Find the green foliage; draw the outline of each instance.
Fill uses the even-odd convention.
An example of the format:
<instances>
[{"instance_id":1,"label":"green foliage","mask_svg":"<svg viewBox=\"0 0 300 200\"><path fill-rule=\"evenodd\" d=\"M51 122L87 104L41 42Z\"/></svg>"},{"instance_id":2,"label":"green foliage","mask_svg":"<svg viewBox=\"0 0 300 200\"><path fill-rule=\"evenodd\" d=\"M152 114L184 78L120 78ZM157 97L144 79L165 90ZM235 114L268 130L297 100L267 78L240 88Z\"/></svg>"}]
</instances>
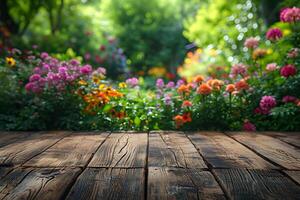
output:
<instances>
[{"instance_id":1,"label":"green foliage","mask_svg":"<svg viewBox=\"0 0 300 200\"><path fill-rule=\"evenodd\" d=\"M186 41L182 35L183 28L182 21L183 19L181 7L181 1L161 0L154 0L150 1L146 0L142 0L138 1L134 0L124 0L121 2L117 0L104 0L102 4L102 9L105 16L106 17L113 32L119 40L121 45L129 59L129 64L137 70L147 69L148 67L160 65L169 66L167 67L174 66L180 62L184 52L184 48Z\"/></svg>"}]
</instances>

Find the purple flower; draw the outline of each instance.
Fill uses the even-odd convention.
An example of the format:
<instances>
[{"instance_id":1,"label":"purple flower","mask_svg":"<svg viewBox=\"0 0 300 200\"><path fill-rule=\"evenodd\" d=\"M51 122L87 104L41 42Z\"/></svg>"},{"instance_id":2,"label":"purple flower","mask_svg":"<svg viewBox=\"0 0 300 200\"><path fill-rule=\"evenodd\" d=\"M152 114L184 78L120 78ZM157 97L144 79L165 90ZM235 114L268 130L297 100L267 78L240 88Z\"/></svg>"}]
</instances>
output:
<instances>
[{"instance_id":1,"label":"purple flower","mask_svg":"<svg viewBox=\"0 0 300 200\"><path fill-rule=\"evenodd\" d=\"M276 104L276 99L272 96L263 96L260 101L260 104L259 104L262 111L266 114L268 114L269 113L271 109L275 107L277 103Z\"/></svg>"},{"instance_id":2,"label":"purple flower","mask_svg":"<svg viewBox=\"0 0 300 200\"><path fill-rule=\"evenodd\" d=\"M283 35L281 30L278 28L272 28L268 30L266 34L266 38L271 41L275 41L280 39L280 37L281 39Z\"/></svg>"},{"instance_id":3,"label":"purple flower","mask_svg":"<svg viewBox=\"0 0 300 200\"><path fill-rule=\"evenodd\" d=\"M139 83L138 79L134 77L132 78L130 78L126 80L126 84L130 86L130 87L134 87L138 85Z\"/></svg>"},{"instance_id":4,"label":"purple flower","mask_svg":"<svg viewBox=\"0 0 300 200\"><path fill-rule=\"evenodd\" d=\"M167 83L166 87L169 88L174 88L175 87L175 83L172 81L171 81Z\"/></svg>"},{"instance_id":5,"label":"purple flower","mask_svg":"<svg viewBox=\"0 0 300 200\"><path fill-rule=\"evenodd\" d=\"M90 65L86 65L80 68L80 73L85 75L89 75L92 71L92 67Z\"/></svg>"},{"instance_id":6,"label":"purple flower","mask_svg":"<svg viewBox=\"0 0 300 200\"><path fill-rule=\"evenodd\" d=\"M170 94L169 96L168 94L164 96L164 101L165 105L171 105L172 104L172 100Z\"/></svg>"},{"instance_id":7,"label":"purple flower","mask_svg":"<svg viewBox=\"0 0 300 200\"><path fill-rule=\"evenodd\" d=\"M185 84L185 81L181 79L177 81L176 86L177 87L181 86L181 85Z\"/></svg>"},{"instance_id":8,"label":"purple flower","mask_svg":"<svg viewBox=\"0 0 300 200\"><path fill-rule=\"evenodd\" d=\"M34 74L30 76L29 81L31 82L35 82L40 80L41 76L38 74Z\"/></svg>"},{"instance_id":9,"label":"purple flower","mask_svg":"<svg viewBox=\"0 0 300 200\"><path fill-rule=\"evenodd\" d=\"M73 58L70 62L71 66L72 65L78 66L80 63L78 60L74 59Z\"/></svg>"},{"instance_id":10,"label":"purple flower","mask_svg":"<svg viewBox=\"0 0 300 200\"><path fill-rule=\"evenodd\" d=\"M164 83L163 79L159 78L161 79L157 79L156 83L156 87L159 89L162 89L164 87Z\"/></svg>"}]
</instances>

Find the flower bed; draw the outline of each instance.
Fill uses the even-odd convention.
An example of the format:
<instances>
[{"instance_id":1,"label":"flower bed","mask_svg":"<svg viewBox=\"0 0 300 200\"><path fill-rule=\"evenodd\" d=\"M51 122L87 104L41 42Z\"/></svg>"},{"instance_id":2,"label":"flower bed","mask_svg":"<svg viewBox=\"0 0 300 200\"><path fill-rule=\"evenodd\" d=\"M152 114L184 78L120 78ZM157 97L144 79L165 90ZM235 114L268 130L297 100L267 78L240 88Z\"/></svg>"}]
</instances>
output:
<instances>
[{"instance_id":1,"label":"flower bed","mask_svg":"<svg viewBox=\"0 0 300 200\"><path fill-rule=\"evenodd\" d=\"M299 8L287 8L282 11L280 17L291 32L285 35L279 27L272 27L267 31L265 39L254 36L245 40L245 55L243 61L232 66L229 73L224 72L218 77L197 75L190 80L167 81L160 78L156 80L155 87L145 83L143 77L133 77L119 83L105 80L105 68L94 69L89 65L81 65L77 60L65 61L60 61L44 53L39 54L32 52L20 52L16 49L8 50L5 57L0 63L6 66L1 67L1 77L5 77L1 86L2 105L0 119L1 129L15 129L19 130L38 129L78 129L131 130L175 129L190 130L204 129L239 130L253 131L258 130L300 130L300 74L299 29L300 13Z\"/></svg>"}]
</instances>

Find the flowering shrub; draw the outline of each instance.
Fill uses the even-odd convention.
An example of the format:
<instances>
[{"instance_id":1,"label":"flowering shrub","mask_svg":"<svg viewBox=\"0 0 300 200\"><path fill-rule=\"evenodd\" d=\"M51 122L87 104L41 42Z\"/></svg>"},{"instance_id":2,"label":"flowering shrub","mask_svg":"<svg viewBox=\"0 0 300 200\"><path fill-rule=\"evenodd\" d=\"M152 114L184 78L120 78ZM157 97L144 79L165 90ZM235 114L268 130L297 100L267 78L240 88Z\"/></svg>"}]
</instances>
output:
<instances>
[{"instance_id":1,"label":"flowering shrub","mask_svg":"<svg viewBox=\"0 0 300 200\"><path fill-rule=\"evenodd\" d=\"M230 70L223 67L218 68L213 65L203 65L211 59L213 63L218 60L219 52L210 47L205 49L203 54L201 49L189 53L182 67L178 68L178 74L184 78L176 81L172 78L166 76L167 72L158 67L150 69L148 73L158 78L155 83L147 84L143 77L132 77L118 83L106 79L106 70L101 67L95 70L89 65L82 65L77 60L61 61L50 56L46 52L39 55L24 54L16 49L8 51L0 60L0 80L1 104L6 105L1 109L0 122L0 129L91 129L114 130L142 130L165 129L195 130L200 129L243 130L249 131L264 130L300 130L300 75L299 8L286 8L280 14L281 22L267 31L264 37L254 36L247 38L243 42L245 50L240 61L232 64ZM195 71L188 73L188 68L201 67ZM282 31L281 26L288 27L288 31Z\"/></svg>"}]
</instances>

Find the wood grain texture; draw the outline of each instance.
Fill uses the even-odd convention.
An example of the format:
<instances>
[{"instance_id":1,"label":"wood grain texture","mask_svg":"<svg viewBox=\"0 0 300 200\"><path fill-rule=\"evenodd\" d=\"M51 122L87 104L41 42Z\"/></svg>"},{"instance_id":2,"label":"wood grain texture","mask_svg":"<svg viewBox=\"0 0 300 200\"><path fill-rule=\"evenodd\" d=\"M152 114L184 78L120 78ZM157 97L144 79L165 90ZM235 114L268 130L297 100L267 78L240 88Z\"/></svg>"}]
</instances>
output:
<instances>
[{"instance_id":1,"label":"wood grain texture","mask_svg":"<svg viewBox=\"0 0 300 200\"><path fill-rule=\"evenodd\" d=\"M262 169L274 169L278 168L266 161L244 146L231 138L222 133L216 132L202 132L198 133L190 134L187 135L191 140L200 152L206 161L214 168L239 168Z\"/></svg>"},{"instance_id":2,"label":"wood grain texture","mask_svg":"<svg viewBox=\"0 0 300 200\"><path fill-rule=\"evenodd\" d=\"M32 133L28 132L0 132L0 147L10 144L27 137Z\"/></svg>"},{"instance_id":3,"label":"wood grain texture","mask_svg":"<svg viewBox=\"0 0 300 200\"><path fill-rule=\"evenodd\" d=\"M190 168L207 168L202 158L197 150L183 132L151 132L149 135L149 147L148 166L153 167L169 167Z\"/></svg>"},{"instance_id":4,"label":"wood grain texture","mask_svg":"<svg viewBox=\"0 0 300 200\"><path fill-rule=\"evenodd\" d=\"M35 169L24 169L28 172L19 183L20 184L14 185L15 187L11 187L8 195L4 197L4 200L34 199L39 200L49 200L58 199L62 198L65 194L66 190L75 179L78 175L80 171L80 168L51 169L47 168L39 168ZM6 184L10 184L9 182Z\"/></svg>"},{"instance_id":5,"label":"wood grain texture","mask_svg":"<svg viewBox=\"0 0 300 200\"><path fill-rule=\"evenodd\" d=\"M117 168L113 169L111 168L107 169L103 168L87 168L80 176L71 190L67 198L69 200L86 200L109 199L121 199L140 200L144 199L144 169L125 169Z\"/></svg>"},{"instance_id":6,"label":"wood grain texture","mask_svg":"<svg viewBox=\"0 0 300 200\"><path fill-rule=\"evenodd\" d=\"M189 169L171 168L149 167L148 186L148 192L147 197L152 200L155 199L169 200L178 199L188 199L186 200L195 199L225 199L224 194L211 173L207 171L202 171L199 169Z\"/></svg>"},{"instance_id":7,"label":"wood grain texture","mask_svg":"<svg viewBox=\"0 0 300 200\"><path fill-rule=\"evenodd\" d=\"M108 135L108 133L102 133L87 132L83 133L76 133L64 138L50 148L44 152L33 158L23 165L26 166L49 167L75 166L84 167L91 158L92 154L96 152L97 148L101 145Z\"/></svg>"},{"instance_id":8,"label":"wood grain texture","mask_svg":"<svg viewBox=\"0 0 300 200\"><path fill-rule=\"evenodd\" d=\"M263 134L275 137L287 143L297 147L300 148L300 132L263 132L260 134Z\"/></svg>"},{"instance_id":9,"label":"wood grain texture","mask_svg":"<svg viewBox=\"0 0 300 200\"><path fill-rule=\"evenodd\" d=\"M284 171L287 175L300 185L300 171Z\"/></svg>"},{"instance_id":10,"label":"wood grain texture","mask_svg":"<svg viewBox=\"0 0 300 200\"><path fill-rule=\"evenodd\" d=\"M277 171L273 170L260 170L238 169L215 169L214 172L223 188L227 191L227 195L232 199L279 199L299 199L300 195L300 187L288 178Z\"/></svg>"},{"instance_id":11,"label":"wood grain texture","mask_svg":"<svg viewBox=\"0 0 300 200\"><path fill-rule=\"evenodd\" d=\"M148 141L147 133L126 133L112 133L100 147L94 156L89 165L89 167L123 167L127 168L138 167L145 167L146 163L147 145L147 139Z\"/></svg>"},{"instance_id":12,"label":"wood grain texture","mask_svg":"<svg viewBox=\"0 0 300 200\"><path fill-rule=\"evenodd\" d=\"M18 165L22 164L33 157L37 155L45 150L49 147L57 142L66 135L64 132L53 132L49 133L41 134L36 134L30 135L30 136L17 141L17 142L4 146L0 148L0 166L9 166Z\"/></svg>"},{"instance_id":13,"label":"wood grain texture","mask_svg":"<svg viewBox=\"0 0 300 200\"><path fill-rule=\"evenodd\" d=\"M18 168L12 171L4 177L5 178L0 179L0 198L1 200L6 196L22 181L33 169L25 168Z\"/></svg>"},{"instance_id":14,"label":"wood grain texture","mask_svg":"<svg viewBox=\"0 0 300 200\"><path fill-rule=\"evenodd\" d=\"M254 151L283 167L287 169L293 170L300 170L300 149L290 145L276 138L257 133L235 132L229 132L228 134Z\"/></svg>"},{"instance_id":15,"label":"wood grain texture","mask_svg":"<svg viewBox=\"0 0 300 200\"><path fill-rule=\"evenodd\" d=\"M7 167L0 167L0 179L9 173L12 169L13 168Z\"/></svg>"}]
</instances>

